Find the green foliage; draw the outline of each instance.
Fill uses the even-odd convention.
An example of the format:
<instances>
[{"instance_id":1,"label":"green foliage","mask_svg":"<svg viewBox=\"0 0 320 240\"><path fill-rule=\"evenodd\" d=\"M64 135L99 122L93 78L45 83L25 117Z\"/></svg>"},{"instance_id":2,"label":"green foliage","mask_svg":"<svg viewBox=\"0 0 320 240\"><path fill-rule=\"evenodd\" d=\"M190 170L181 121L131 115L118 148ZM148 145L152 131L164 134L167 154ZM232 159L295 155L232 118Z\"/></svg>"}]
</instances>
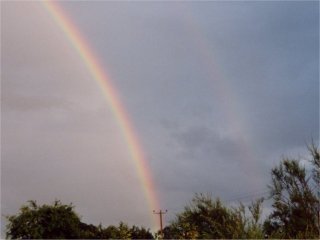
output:
<instances>
[{"instance_id":1,"label":"green foliage","mask_svg":"<svg viewBox=\"0 0 320 240\"><path fill-rule=\"evenodd\" d=\"M118 227L111 225L101 231L101 238L106 239L131 239L131 233L130 229L126 223L120 222Z\"/></svg>"},{"instance_id":2,"label":"green foliage","mask_svg":"<svg viewBox=\"0 0 320 240\"><path fill-rule=\"evenodd\" d=\"M128 225L122 222L120 222L118 227L111 225L104 229L101 228L100 232L101 234L96 238L109 239L153 239L153 235L151 234L149 229L145 229L144 227L140 227L140 228L134 225L133 225L130 229Z\"/></svg>"},{"instance_id":3,"label":"green foliage","mask_svg":"<svg viewBox=\"0 0 320 240\"><path fill-rule=\"evenodd\" d=\"M79 233L80 238L87 239L95 239L100 238L101 234L100 235L101 229L101 225L100 225L97 227L91 224L88 224L80 222L80 235Z\"/></svg>"},{"instance_id":4,"label":"green foliage","mask_svg":"<svg viewBox=\"0 0 320 240\"><path fill-rule=\"evenodd\" d=\"M254 239L259 239L263 238L263 227L261 223L259 222L262 212L262 204L264 200L262 197L254 202L253 201L249 207L248 207L251 214L251 218L248 218L247 223L246 236L244 237Z\"/></svg>"},{"instance_id":5,"label":"green foliage","mask_svg":"<svg viewBox=\"0 0 320 240\"><path fill-rule=\"evenodd\" d=\"M122 222L121 221L118 227L118 234L117 238L120 239L130 239L131 237L131 233L129 228L128 225Z\"/></svg>"},{"instance_id":6,"label":"green foliage","mask_svg":"<svg viewBox=\"0 0 320 240\"><path fill-rule=\"evenodd\" d=\"M22 206L18 215L7 216L8 223L7 226L7 233L6 231L7 238L52 238L50 239L59 238L79 238L79 229L80 219L74 211L72 205L64 205L59 201L55 201L53 205L46 205L38 206L35 201L29 201L27 205Z\"/></svg>"},{"instance_id":7,"label":"green foliage","mask_svg":"<svg viewBox=\"0 0 320 240\"><path fill-rule=\"evenodd\" d=\"M272 184L270 188L273 201L272 205L274 209L264 225L265 232L271 236L275 237L296 238L319 238L318 208L319 206L319 196L314 190L319 188L319 150L313 145L309 148L312 159L311 161L312 165L311 175L309 177L306 168L299 165L299 161L295 159L283 159L279 166L273 168L271 173L272 177Z\"/></svg>"},{"instance_id":8,"label":"green foliage","mask_svg":"<svg viewBox=\"0 0 320 240\"><path fill-rule=\"evenodd\" d=\"M108 226L107 228L103 228L101 224L98 226L81 222L79 217L74 211L72 205L63 205L60 201L56 201L51 205L46 205L38 206L35 201L29 201L27 205L23 205L20 209L20 211L17 215L7 216L8 221L6 234L7 238L50 239L118 239L153 239L153 236L150 232L150 230L143 227L132 226L131 228L126 224L120 221L119 226Z\"/></svg>"},{"instance_id":9,"label":"green foliage","mask_svg":"<svg viewBox=\"0 0 320 240\"><path fill-rule=\"evenodd\" d=\"M116 227L112 225L104 229L102 229L101 234L101 238L104 239L117 239L119 235L117 227Z\"/></svg>"},{"instance_id":10,"label":"green foliage","mask_svg":"<svg viewBox=\"0 0 320 240\"><path fill-rule=\"evenodd\" d=\"M255 202L251 205L250 210L253 217L249 219L246 215L245 208L242 204L236 208L228 208L222 204L222 203L219 199L213 200L210 196L201 194L196 194L189 206L186 206L183 212L177 215L175 220L171 222L171 224L164 229L164 238L189 239L218 239L225 238L223 239L240 238L262 238L262 229L261 224L258 223L260 218L262 199Z\"/></svg>"},{"instance_id":11,"label":"green foliage","mask_svg":"<svg viewBox=\"0 0 320 240\"><path fill-rule=\"evenodd\" d=\"M145 229L144 227L140 227L140 228L134 225L133 225L130 230L131 234L131 238L134 239L152 239L154 238L149 229Z\"/></svg>"}]
</instances>

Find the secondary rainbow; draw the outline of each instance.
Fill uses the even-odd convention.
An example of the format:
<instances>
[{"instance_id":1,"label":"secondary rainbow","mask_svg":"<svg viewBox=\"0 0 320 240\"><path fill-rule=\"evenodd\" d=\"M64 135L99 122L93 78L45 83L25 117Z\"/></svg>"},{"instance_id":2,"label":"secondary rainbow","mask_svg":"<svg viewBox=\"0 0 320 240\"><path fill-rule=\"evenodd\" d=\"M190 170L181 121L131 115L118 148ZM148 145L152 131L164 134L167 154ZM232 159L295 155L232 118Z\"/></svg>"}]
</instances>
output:
<instances>
[{"instance_id":1,"label":"secondary rainbow","mask_svg":"<svg viewBox=\"0 0 320 240\"><path fill-rule=\"evenodd\" d=\"M43 1L42 3L54 19L57 24L61 29L84 62L86 66L93 78L99 85L112 111L124 137L131 156L135 164L137 173L143 188L147 202L148 202L150 215L152 215L152 209L157 210L159 207L158 199L156 195L153 181L149 167L136 134L134 130L129 117L124 107L121 103L120 99L107 74L103 69L97 58L84 37L70 19L58 3L58 1ZM154 216L153 221L154 227L158 225Z\"/></svg>"},{"instance_id":2,"label":"secondary rainbow","mask_svg":"<svg viewBox=\"0 0 320 240\"><path fill-rule=\"evenodd\" d=\"M243 103L237 94L237 90L230 83L227 72L228 66L220 63L215 53L214 43L211 41L201 28L201 24L193 14L192 9L186 4L182 12L185 14L189 29L192 33L193 39L196 44L196 47L204 63L204 69L206 69L208 77L212 80L210 86L213 91L213 95L218 101L226 120L226 125L232 130L232 134L238 137L238 144L240 147L243 163L247 168L246 174L250 174L255 180L252 184L259 188L263 185L260 169L256 161L258 158L253 146L255 145L252 139L251 130L244 114L249 110L244 108Z\"/></svg>"}]
</instances>

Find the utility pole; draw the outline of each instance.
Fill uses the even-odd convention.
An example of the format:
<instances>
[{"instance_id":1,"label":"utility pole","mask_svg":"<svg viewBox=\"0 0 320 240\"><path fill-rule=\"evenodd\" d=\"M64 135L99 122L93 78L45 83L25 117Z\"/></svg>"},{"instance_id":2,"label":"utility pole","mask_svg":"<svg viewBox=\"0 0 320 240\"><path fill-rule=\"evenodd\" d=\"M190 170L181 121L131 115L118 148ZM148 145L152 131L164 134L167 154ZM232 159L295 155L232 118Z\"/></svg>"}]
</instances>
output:
<instances>
[{"instance_id":1,"label":"utility pole","mask_svg":"<svg viewBox=\"0 0 320 240\"><path fill-rule=\"evenodd\" d=\"M156 212L154 209L153 212L155 214L159 214L160 220L160 234L163 239L163 228L162 219L162 215L168 212L167 210L163 211L162 212L161 208L159 212Z\"/></svg>"}]
</instances>

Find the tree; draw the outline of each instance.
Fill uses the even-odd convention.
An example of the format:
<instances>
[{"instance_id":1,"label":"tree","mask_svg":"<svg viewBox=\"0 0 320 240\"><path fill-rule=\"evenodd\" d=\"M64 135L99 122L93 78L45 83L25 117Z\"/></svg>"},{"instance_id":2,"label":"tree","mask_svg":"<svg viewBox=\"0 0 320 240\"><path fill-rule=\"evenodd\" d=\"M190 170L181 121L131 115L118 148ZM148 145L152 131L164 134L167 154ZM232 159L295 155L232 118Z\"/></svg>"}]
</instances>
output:
<instances>
[{"instance_id":1,"label":"tree","mask_svg":"<svg viewBox=\"0 0 320 240\"><path fill-rule=\"evenodd\" d=\"M170 223L170 225L164 228L164 238L188 239L192 238L207 239L212 239L223 238L227 239L236 238L257 238L262 237L262 229L259 223L261 212L262 199L252 203L251 207L249 209L253 216L251 219L246 216L245 207L240 202L240 206L236 208L228 208L222 204L222 202L218 199L214 200L208 195L200 194L196 194L189 206L186 206L182 213L177 214L176 219Z\"/></svg>"},{"instance_id":2,"label":"tree","mask_svg":"<svg viewBox=\"0 0 320 240\"><path fill-rule=\"evenodd\" d=\"M318 217L319 205L319 195L317 196L316 190L319 189L319 167L320 163L319 158L319 151L313 143L309 148L311 157L311 171L307 171L305 167L300 164L298 160L285 158L277 167L273 168L271 172L272 180L272 184L270 188L271 195L273 199L273 205L274 210L264 224L264 228L267 234L275 237L296 238L319 238L319 221Z\"/></svg>"},{"instance_id":3,"label":"tree","mask_svg":"<svg viewBox=\"0 0 320 240\"><path fill-rule=\"evenodd\" d=\"M134 239L152 239L154 238L152 234L149 229L145 229L144 227L140 227L140 228L134 225L130 228L131 236L131 238Z\"/></svg>"},{"instance_id":4,"label":"tree","mask_svg":"<svg viewBox=\"0 0 320 240\"><path fill-rule=\"evenodd\" d=\"M95 238L108 239L153 239L153 235L151 233L149 229L145 229L144 227L140 227L140 228L134 225L130 228L126 223L120 222L118 227L111 225L106 228L102 229L101 227L101 234L97 237Z\"/></svg>"},{"instance_id":5,"label":"tree","mask_svg":"<svg viewBox=\"0 0 320 240\"><path fill-rule=\"evenodd\" d=\"M111 225L104 229L102 229L102 233L101 238L106 239L131 239L131 233L130 229L128 225L122 222L120 222L118 227Z\"/></svg>"},{"instance_id":6,"label":"tree","mask_svg":"<svg viewBox=\"0 0 320 240\"><path fill-rule=\"evenodd\" d=\"M29 201L27 205L22 206L19 213L17 215L7 216L8 221L6 234L7 238L34 238L32 239L41 238L45 239L64 238L79 238L79 229L80 219L77 214L73 210L73 205L64 205L60 203L62 202L56 200L52 205L46 205L38 206L36 201Z\"/></svg>"},{"instance_id":7,"label":"tree","mask_svg":"<svg viewBox=\"0 0 320 240\"><path fill-rule=\"evenodd\" d=\"M101 234L100 238L103 239L118 239L119 237L119 232L117 228L118 227L116 227L112 225L111 225L104 229L101 229Z\"/></svg>"},{"instance_id":8,"label":"tree","mask_svg":"<svg viewBox=\"0 0 320 240\"><path fill-rule=\"evenodd\" d=\"M262 212L262 204L264 200L264 198L260 198L255 201L253 201L249 207L248 206L251 216L251 218L245 218L247 223L247 225L245 225L245 238L257 239L262 238L263 238L263 229L262 225L259 220L260 220Z\"/></svg>"},{"instance_id":9,"label":"tree","mask_svg":"<svg viewBox=\"0 0 320 240\"><path fill-rule=\"evenodd\" d=\"M131 234L130 229L128 225L122 222L120 222L118 228L118 234L117 238L120 239L131 239Z\"/></svg>"},{"instance_id":10,"label":"tree","mask_svg":"<svg viewBox=\"0 0 320 240\"><path fill-rule=\"evenodd\" d=\"M79 226L80 228L80 232L79 237L83 239L97 239L102 238L101 236L101 232L102 228L101 223L98 227L91 224L87 224L82 222L81 221Z\"/></svg>"},{"instance_id":11,"label":"tree","mask_svg":"<svg viewBox=\"0 0 320 240\"><path fill-rule=\"evenodd\" d=\"M150 230L143 227L132 226L131 229L126 223L120 222L118 227L111 225L104 229L100 223L98 226L81 222L79 216L74 212L72 204L68 205L63 205L60 201L56 200L52 205L43 205L41 206L37 205L36 201L28 201L28 204L22 206L19 213L11 216L7 216L8 221L6 235L7 238L49 239L78 239L76 238L87 239L153 239L153 236L150 232Z\"/></svg>"},{"instance_id":12,"label":"tree","mask_svg":"<svg viewBox=\"0 0 320 240\"><path fill-rule=\"evenodd\" d=\"M230 226L234 224L233 218L231 213L228 209L224 207L219 199L213 201L211 197L207 195L201 194L196 194L192 200L191 204L185 207L183 212L178 214L175 221L173 221L169 227L164 230L164 238L167 238L166 234L170 231L171 237L176 238L183 238L187 239L192 238L232 238L232 235L230 231Z\"/></svg>"}]
</instances>

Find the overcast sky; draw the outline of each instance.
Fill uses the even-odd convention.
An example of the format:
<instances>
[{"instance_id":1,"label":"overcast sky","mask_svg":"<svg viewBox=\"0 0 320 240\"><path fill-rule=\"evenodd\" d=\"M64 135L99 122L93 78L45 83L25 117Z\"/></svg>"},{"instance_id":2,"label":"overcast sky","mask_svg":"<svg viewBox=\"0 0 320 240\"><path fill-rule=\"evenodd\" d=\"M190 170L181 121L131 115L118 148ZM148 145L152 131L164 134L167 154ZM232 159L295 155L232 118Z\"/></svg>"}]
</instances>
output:
<instances>
[{"instance_id":1,"label":"overcast sky","mask_svg":"<svg viewBox=\"0 0 320 240\"><path fill-rule=\"evenodd\" d=\"M147 158L162 208L170 210L165 219L169 220L188 203L196 192L211 193L213 197L219 197L228 203L247 195L242 201L249 201L264 194L270 181L270 169L278 163L283 156L306 156L306 144L312 140L319 141L319 5L318 1L174 2L69 2L59 3L96 53L105 71L109 76L128 112ZM13 214L28 200L33 199L41 203L50 203L56 198L65 203L73 202L83 221L106 226L121 221L150 228L149 216L153 213L146 206L145 197L126 144L110 108L97 84L88 71L82 60L47 11L37 2L1 2L1 214Z\"/></svg>"}]
</instances>

